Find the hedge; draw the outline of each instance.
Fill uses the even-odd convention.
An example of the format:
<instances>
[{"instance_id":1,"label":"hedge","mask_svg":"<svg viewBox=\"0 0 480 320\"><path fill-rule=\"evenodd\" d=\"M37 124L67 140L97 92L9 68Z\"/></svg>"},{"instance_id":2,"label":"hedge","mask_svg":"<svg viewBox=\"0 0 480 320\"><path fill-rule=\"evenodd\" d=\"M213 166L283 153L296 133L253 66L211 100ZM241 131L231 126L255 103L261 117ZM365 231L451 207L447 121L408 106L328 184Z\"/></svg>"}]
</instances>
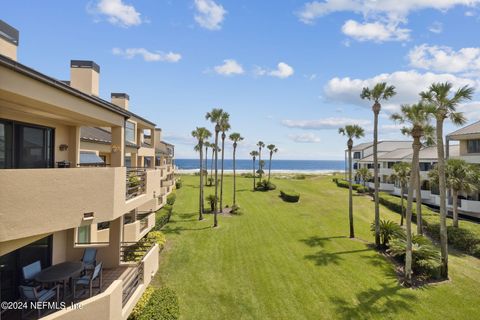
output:
<instances>
[{"instance_id":1,"label":"hedge","mask_svg":"<svg viewBox=\"0 0 480 320\"><path fill-rule=\"evenodd\" d=\"M348 190L349 186L349 182L345 180L338 180L337 178L336 183L338 187L347 188ZM364 188L364 186L360 184L352 184L352 189L355 190L359 189L360 188Z\"/></svg>"},{"instance_id":2,"label":"hedge","mask_svg":"<svg viewBox=\"0 0 480 320\"><path fill-rule=\"evenodd\" d=\"M480 257L480 225L469 221L460 221L458 229L452 226L447 226L448 242L454 248L465 253L478 257ZM431 209L431 208L422 204L422 220L427 234L434 239L438 241L440 238L440 233L439 214ZM400 213L401 211L401 198L388 194L384 192L379 192L379 202L383 205L395 212ZM416 222L416 206L413 206L412 211L412 221ZM404 202L406 208L407 201Z\"/></svg>"},{"instance_id":3,"label":"hedge","mask_svg":"<svg viewBox=\"0 0 480 320\"><path fill-rule=\"evenodd\" d=\"M172 212L173 208L172 205L170 205L166 204L166 205L156 212L155 223L155 230L159 230L165 225L169 222Z\"/></svg>"},{"instance_id":4,"label":"hedge","mask_svg":"<svg viewBox=\"0 0 480 320\"><path fill-rule=\"evenodd\" d=\"M148 293L146 291L140 300L142 303L138 310L134 310L129 318L133 320L175 320L179 318L179 306L177 294L172 289L166 288L160 288ZM144 300L148 300L145 304Z\"/></svg>"},{"instance_id":5,"label":"hedge","mask_svg":"<svg viewBox=\"0 0 480 320\"><path fill-rule=\"evenodd\" d=\"M280 190L280 195L283 200L287 202L298 202L300 197L300 194L294 191L288 190L282 190L281 192Z\"/></svg>"},{"instance_id":6,"label":"hedge","mask_svg":"<svg viewBox=\"0 0 480 320\"><path fill-rule=\"evenodd\" d=\"M176 200L176 194L174 193L172 193L168 195L167 198L166 202L168 205L172 205L173 206Z\"/></svg>"}]
</instances>

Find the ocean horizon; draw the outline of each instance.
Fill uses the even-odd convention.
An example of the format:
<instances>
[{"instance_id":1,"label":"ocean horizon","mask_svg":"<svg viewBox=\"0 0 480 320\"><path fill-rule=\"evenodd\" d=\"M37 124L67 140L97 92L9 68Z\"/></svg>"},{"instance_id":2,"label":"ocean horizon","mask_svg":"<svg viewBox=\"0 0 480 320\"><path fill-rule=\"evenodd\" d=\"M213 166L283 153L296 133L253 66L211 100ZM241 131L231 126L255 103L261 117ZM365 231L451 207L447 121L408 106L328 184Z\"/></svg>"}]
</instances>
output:
<instances>
[{"instance_id":1,"label":"ocean horizon","mask_svg":"<svg viewBox=\"0 0 480 320\"><path fill-rule=\"evenodd\" d=\"M316 173L325 173L345 170L345 161L341 160L278 160L272 159L272 172L293 172ZM199 159L176 159L175 163L180 173L190 173L199 170ZM247 172L252 171L253 161L245 159L238 159L236 162L236 169L240 172ZM224 170L228 172L233 170L233 159L224 159ZM266 161L264 170L268 172L268 158ZM210 171L211 168L211 159L208 159L208 164L207 166ZM258 159L255 164L258 169Z\"/></svg>"}]
</instances>

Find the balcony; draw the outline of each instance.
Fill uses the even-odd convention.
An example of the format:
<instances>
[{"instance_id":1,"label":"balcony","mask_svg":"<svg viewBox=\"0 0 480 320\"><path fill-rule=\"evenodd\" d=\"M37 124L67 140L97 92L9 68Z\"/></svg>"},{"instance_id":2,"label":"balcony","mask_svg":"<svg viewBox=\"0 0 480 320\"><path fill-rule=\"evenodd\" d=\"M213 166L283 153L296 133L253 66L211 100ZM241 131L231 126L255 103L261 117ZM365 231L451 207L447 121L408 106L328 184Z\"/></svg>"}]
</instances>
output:
<instances>
[{"instance_id":1,"label":"balcony","mask_svg":"<svg viewBox=\"0 0 480 320\"><path fill-rule=\"evenodd\" d=\"M172 187L174 185L174 181L172 180L162 180L161 183L161 187L167 187L165 188Z\"/></svg>"},{"instance_id":2,"label":"balcony","mask_svg":"<svg viewBox=\"0 0 480 320\"><path fill-rule=\"evenodd\" d=\"M126 242L136 242L148 233L155 225L155 212L147 212L145 213L136 213L134 220L124 224L123 235L123 240Z\"/></svg>"},{"instance_id":3,"label":"balcony","mask_svg":"<svg viewBox=\"0 0 480 320\"><path fill-rule=\"evenodd\" d=\"M128 200L138 196L144 194L146 190L146 178L147 176L145 168L128 168L126 171L126 199Z\"/></svg>"},{"instance_id":4,"label":"balcony","mask_svg":"<svg viewBox=\"0 0 480 320\"><path fill-rule=\"evenodd\" d=\"M460 210L471 213L476 213L478 217L479 215L480 217L480 201L470 200L461 199L460 204Z\"/></svg>"}]
</instances>

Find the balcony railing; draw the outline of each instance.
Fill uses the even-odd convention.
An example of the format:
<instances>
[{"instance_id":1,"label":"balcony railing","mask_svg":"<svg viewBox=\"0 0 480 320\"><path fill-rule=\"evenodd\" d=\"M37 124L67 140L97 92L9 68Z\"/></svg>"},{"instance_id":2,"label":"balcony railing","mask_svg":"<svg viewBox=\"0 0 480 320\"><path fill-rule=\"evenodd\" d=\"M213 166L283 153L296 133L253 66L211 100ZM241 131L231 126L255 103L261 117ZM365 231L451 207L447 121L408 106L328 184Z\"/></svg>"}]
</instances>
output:
<instances>
[{"instance_id":1,"label":"balcony railing","mask_svg":"<svg viewBox=\"0 0 480 320\"><path fill-rule=\"evenodd\" d=\"M129 274L123 281L122 290L122 307L124 307L139 285L143 283L144 265L143 261L141 261Z\"/></svg>"},{"instance_id":2,"label":"balcony railing","mask_svg":"<svg viewBox=\"0 0 480 320\"><path fill-rule=\"evenodd\" d=\"M121 242L120 249L120 261L124 263L137 263L142 260L145 255L150 251L154 244L146 242L140 241L138 242Z\"/></svg>"},{"instance_id":3,"label":"balcony railing","mask_svg":"<svg viewBox=\"0 0 480 320\"><path fill-rule=\"evenodd\" d=\"M126 199L128 200L138 196L145 193L146 189L146 168L127 168L126 175Z\"/></svg>"}]
</instances>

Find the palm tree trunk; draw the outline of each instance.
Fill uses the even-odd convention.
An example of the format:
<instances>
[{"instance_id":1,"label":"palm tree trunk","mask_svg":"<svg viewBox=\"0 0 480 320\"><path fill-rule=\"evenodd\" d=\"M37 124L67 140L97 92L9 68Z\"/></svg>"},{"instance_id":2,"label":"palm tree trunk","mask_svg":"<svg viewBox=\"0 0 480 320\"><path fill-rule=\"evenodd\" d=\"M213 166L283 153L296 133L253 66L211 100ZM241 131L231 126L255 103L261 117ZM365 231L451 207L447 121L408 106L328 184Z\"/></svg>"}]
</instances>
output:
<instances>
[{"instance_id":1,"label":"palm tree trunk","mask_svg":"<svg viewBox=\"0 0 480 320\"><path fill-rule=\"evenodd\" d=\"M262 173L261 169L262 171L261 162L261 148L259 148L259 171L260 169L259 176L259 182L263 181L262 180Z\"/></svg>"},{"instance_id":2,"label":"palm tree trunk","mask_svg":"<svg viewBox=\"0 0 480 320\"><path fill-rule=\"evenodd\" d=\"M441 260L441 268L440 273L443 278L448 279L448 239L446 221L447 212L446 209L446 188L445 165L444 149L443 138L443 118L441 115L437 118L436 125L436 132L438 163L439 186L440 200L440 238Z\"/></svg>"},{"instance_id":3,"label":"palm tree trunk","mask_svg":"<svg viewBox=\"0 0 480 320\"><path fill-rule=\"evenodd\" d=\"M269 167L268 180L268 184L270 183L271 169L271 165L272 157L273 153L271 151L269 161Z\"/></svg>"},{"instance_id":4,"label":"palm tree trunk","mask_svg":"<svg viewBox=\"0 0 480 320\"><path fill-rule=\"evenodd\" d=\"M226 136L224 131L223 133L222 131L222 147L221 154L222 152L221 159L221 172L220 191L220 209L223 214L223 187L224 169L224 144Z\"/></svg>"},{"instance_id":5,"label":"palm tree trunk","mask_svg":"<svg viewBox=\"0 0 480 320\"><path fill-rule=\"evenodd\" d=\"M236 203L236 148L234 145L233 152L233 204L235 207Z\"/></svg>"},{"instance_id":6,"label":"palm tree trunk","mask_svg":"<svg viewBox=\"0 0 480 320\"><path fill-rule=\"evenodd\" d=\"M354 233L353 214L353 205L352 184L352 148L349 147L348 156L349 164L349 224L350 238L354 238L355 237Z\"/></svg>"},{"instance_id":7,"label":"palm tree trunk","mask_svg":"<svg viewBox=\"0 0 480 320\"><path fill-rule=\"evenodd\" d=\"M206 177L204 185L207 186L208 178L208 147L206 147L205 150L205 163Z\"/></svg>"},{"instance_id":8,"label":"palm tree trunk","mask_svg":"<svg viewBox=\"0 0 480 320\"><path fill-rule=\"evenodd\" d=\"M215 152L215 151L212 147L212 155L210 169L210 177L212 180L210 181L213 181L213 164ZM213 182L209 184L211 185L209 186L211 186Z\"/></svg>"},{"instance_id":9,"label":"palm tree trunk","mask_svg":"<svg viewBox=\"0 0 480 320\"><path fill-rule=\"evenodd\" d=\"M218 136L219 132L220 131L216 130L215 137L215 194L214 213L214 227L217 227L218 225L217 215L218 211Z\"/></svg>"},{"instance_id":10,"label":"palm tree trunk","mask_svg":"<svg viewBox=\"0 0 480 320\"><path fill-rule=\"evenodd\" d=\"M203 220L203 147L200 143L200 180L199 199L199 220Z\"/></svg>"},{"instance_id":11,"label":"palm tree trunk","mask_svg":"<svg viewBox=\"0 0 480 320\"><path fill-rule=\"evenodd\" d=\"M256 180L255 165L255 158L253 158L253 191L255 191L256 184Z\"/></svg>"},{"instance_id":12,"label":"palm tree trunk","mask_svg":"<svg viewBox=\"0 0 480 320\"><path fill-rule=\"evenodd\" d=\"M401 188L401 217L400 226L403 226L404 220L405 211L404 208L404 188L402 183Z\"/></svg>"},{"instance_id":13,"label":"palm tree trunk","mask_svg":"<svg viewBox=\"0 0 480 320\"><path fill-rule=\"evenodd\" d=\"M379 190L378 171L378 156L377 152L378 136L378 112L374 112L374 136L373 149L374 171L374 189L375 211L375 244L378 248L380 245L380 228L379 199L378 194Z\"/></svg>"},{"instance_id":14,"label":"palm tree trunk","mask_svg":"<svg viewBox=\"0 0 480 320\"><path fill-rule=\"evenodd\" d=\"M453 227L458 228L459 224L458 217L458 191L454 189L452 189L453 205Z\"/></svg>"},{"instance_id":15,"label":"palm tree trunk","mask_svg":"<svg viewBox=\"0 0 480 320\"><path fill-rule=\"evenodd\" d=\"M411 224L412 218L413 196L414 189L416 185L416 182L418 171L414 169L411 171L410 184L408 191L407 205L406 218L406 244L405 267L405 282L408 286L412 284L412 237ZM414 137L413 147L413 151L412 168L414 168L418 160L420 146L419 137Z\"/></svg>"},{"instance_id":16,"label":"palm tree trunk","mask_svg":"<svg viewBox=\"0 0 480 320\"><path fill-rule=\"evenodd\" d=\"M421 185L420 172L419 163L417 163L416 166L417 173L417 177L416 186L417 184L416 193L416 216L417 230L417 234L422 235L423 235L422 214L422 209L421 204L422 206L421 191Z\"/></svg>"}]
</instances>

